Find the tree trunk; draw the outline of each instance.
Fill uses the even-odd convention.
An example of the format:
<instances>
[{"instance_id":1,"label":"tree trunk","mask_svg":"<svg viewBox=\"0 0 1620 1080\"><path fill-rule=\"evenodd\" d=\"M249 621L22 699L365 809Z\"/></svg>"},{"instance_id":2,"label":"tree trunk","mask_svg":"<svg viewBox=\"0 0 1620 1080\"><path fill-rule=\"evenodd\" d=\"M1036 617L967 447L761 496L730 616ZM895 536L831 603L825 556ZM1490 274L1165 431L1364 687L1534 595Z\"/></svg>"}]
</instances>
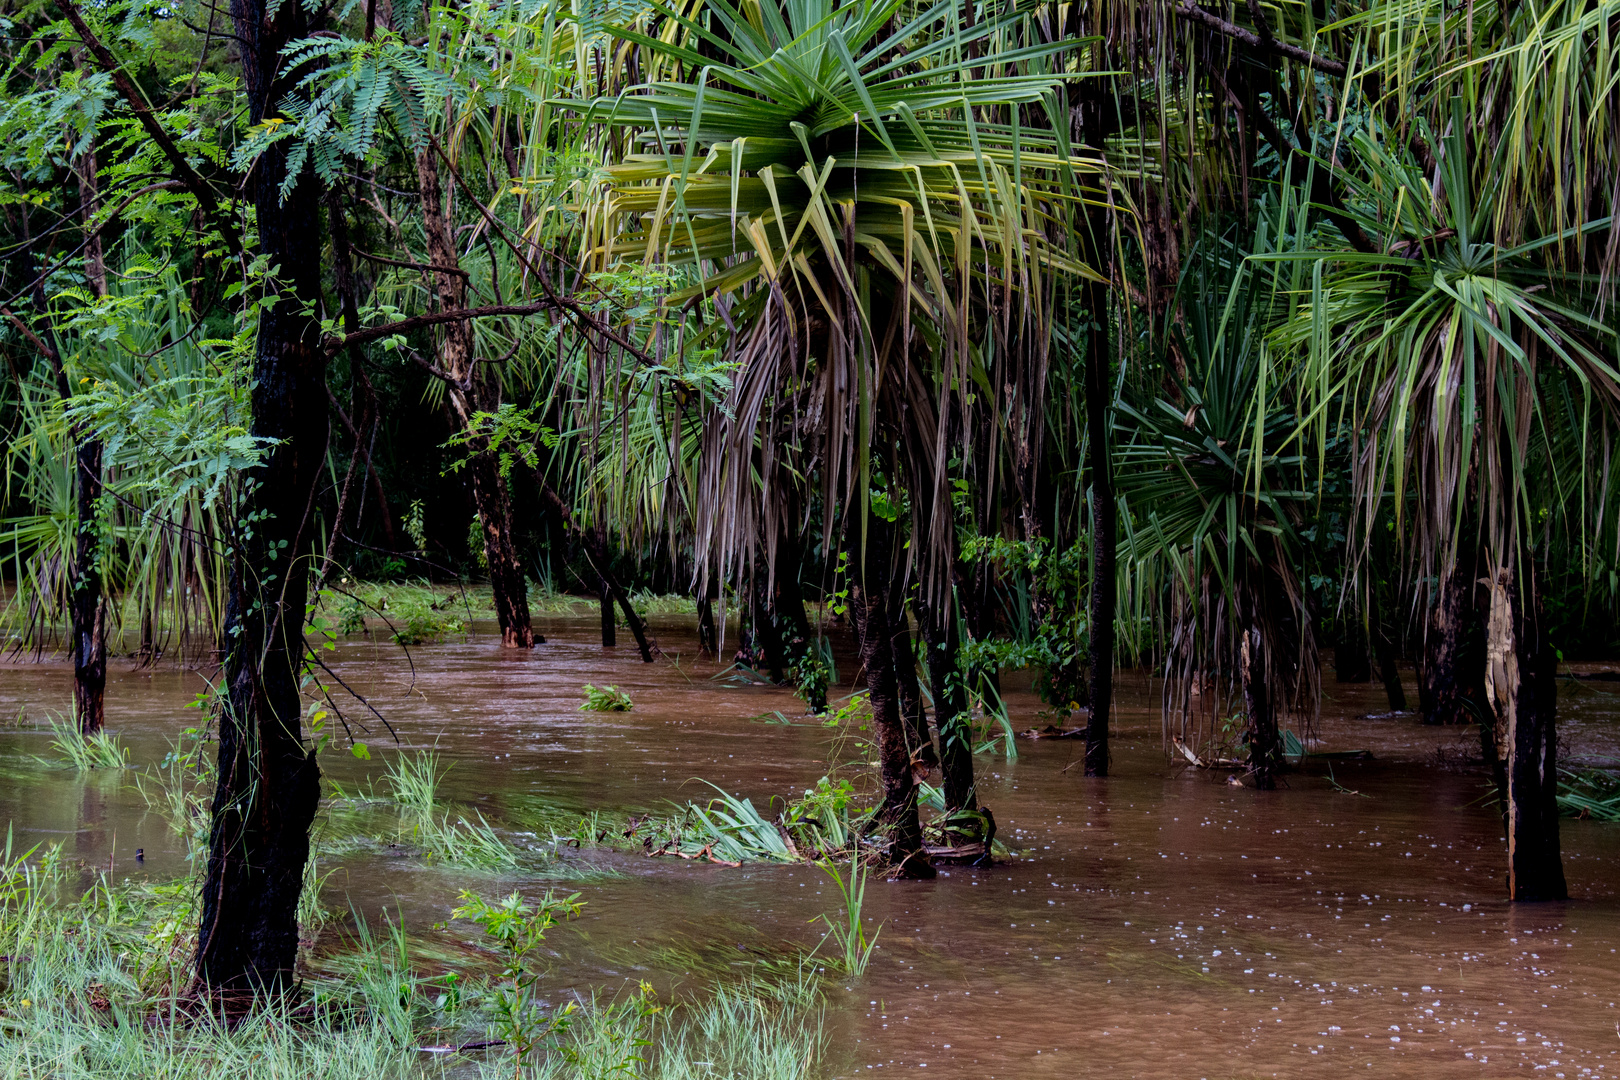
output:
<instances>
[{"instance_id":1,"label":"tree trunk","mask_svg":"<svg viewBox=\"0 0 1620 1080\"><path fill-rule=\"evenodd\" d=\"M1276 775L1281 765L1281 748L1275 710L1266 676L1266 658L1263 634L1257 624L1243 631L1239 659L1241 679L1248 715L1249 769L1258 790L1273 790L1276 785Z\"/></svg>"},{"instance_id":2,"label":"tree trunk","mask_svg":"<svg viewBox=\"0 0 1620 1080\"><path fill-rule=\"evenodd\" d=\"M1407 711L1408 703L1397 665L1395 648L1390 635L1382 620L1382 610L1377 597L1377 583L1373 580L1368 587L1367 616L1373 651L1377 662L1380 679L1384 686L1389 708L1393 712Z\"/></svg>"},{"instance_id":3,"label":"tree trunk","mask_svg":"<svg viewBox=\"0 0 1620 1080\"><path fill-rule=\"evenodd\" d=\"M472 439L470 469L473 498L482 531L494 605L505 648L530 648L536 643L526 596L526 578L514 544L511 504L506 481L486 440L481 435ZM425 242L440 311L465 311L467 278L460 270L458 254L454 241L453 195L447 199L441 188L436 145L430 144L417 155L416 166ZM445 324L437 353L436 373L447 384L449 401L462 430L473 431L477 413L494 413L500 407L498 377L489 365L475 363L472 321L464 319Z\"/></svg>"},{"instance_id":4,"label":"tree trunk","mask_svg":"<svg viewBox=\"0 0 1620 1080\"><path fill-rule=\"evenodd\" d=\"M1343 684L1370 683L1372 675L1369 653L1369 635L1362 619L1364 613L1360 604L1352 603L1341 605L1336 628L1336 638L1334 648L1335 676L1337 682Z\"/></svg>"},{"instance_id":5,"label":"tree trunk","mask_svg":"<svg viewBox=\"0 0 1620 1080\"><path fill-rule=\"evenodd\" d=\"M102 545L97 517L103 489L103 444L76 425L72 433L75 449L76 538L71 581L71 611L75 681L74 686L75 714L81 734L88 736L100 731L104 724L104 697L106 678L106 627L107 607L101 563ZM108 295L102 240L93 223L98 204L98 167L93 141L77 162L82 219L88 235L85 246L85 270L90 289L99 301Z\"/></svg>"},{"instance_id":6,"label":"tree trunk","mask_svg":"<svg viewBox=\"0 0 1620 1080\"><path fill-rule=\"evenodd\" d=\"M698 599L698 631L700 650L718 655L718 634L712 600L706 595Z\"/></svg>"},{"instance_id":7,"label":"tree trunk","mask_svg":"<svg viewBox=\"0 0 1620 1080\"><path fill-rule=\"evenodd\" d=\"M1105 286L1090 288L1092 309L1085 373L1086 386L1089 462L1091 474L1092 559L1089 622L1090 709L1086 729L1085 772L1086 776L1107 776L1109 765L1109 727L1115 645L1117 513L1109 456L1109 419L1113 403Z\"/></svg>"},{"instance_id":8,"label":"tree trunk","mask_svg":"<svg viewBox=\"0 0 1620 1080\"><path fill-rule=\"evenodd\" d=\"M643 661L649 663L653 662L654 646L650 640L645 623L634 609L628 596L611 572L609 556L605 538L599 537L595 531L579 528L570 509L537 469L534 476L543 502L571 534L585 547L588 558L606 589L618 603L622 614L638 645Z\"/></svg>"},{"instance_id":9,"label":"tree trunk","mask_svg":"<svg viewBox=\"0 0 1620 1080\"><path fill-rule=\"evenodd\" d=\"M897 695L889 614L889 586L892 524L873 515L868 521L868 537L865 552L851 552L852 578L849 607L854 615L877 743L884 797L876 819L889 826L890 858L897 878L931 878L936 874L923 847L918 807L918 792Z\"/></svg>"},{"instance_id":10,"label":"tree trunk","mask_svg":"<svg viewBox=\"0 0 1620 1080\"><path fill-rule=\"evenodd\" d=\"M906 735L909 759L926 772L938 765L938 756L930 736L917 671L916 652L903 598L890 593L888 614L892 658L896 679L897 698Z\"/></svg>"},{"instance_id":11,"label":"tree trunk","mask_svg":"<svg viewBox=\"0 0 1620 1080\"><path fill-rule=\"evenodd\" d=\"M1469 704L1483 699L1483 650L1479 641L1475 601L1478 574L1477 561L1470 547L1464 545L1466 550L1458 555L1457 564L1451 573L1443 576L1429 623L1425 651L1423 708L1425 725L1469 723L1476 718Z\"/></svg>"},{"instance_id":12,"label":"tree trunk","mask_svg":"<svg viewBox=\"0 0 1620 1080\"><path fill-rule=\"evenodd\" d=\"M947 610L938 612L920 604L919 623L927 649L927 664L935 708L935 727L938 737L943 794L947 815L959 811L972 811L978 808L975 791L972 739L963 676L959 669L959 638L955 617Z\"/></svg>"},{"instance_id":13,"label":"tree trunk","mask_svg":"<svg viewBox=\"0 0 1620 1080\"><path fill-rule=\"evenodd\" d=\"M1566 900L1567 886L1562 867L1557 796L1556 690L1557 656L1546 636L1533 566L1527 553L1522 553L1517 565L1500 568L1492 580L1487 633L1487 677L1484 686L1494 722L1481 726L1491 734L1485 741L1498 779L1508 846L1508 896L1513 901Z\"/></svg>"},{"instance_id":14,"label":"tree trunk","mask_svg":"<svg viewBox=\"0 0 1620 1080\"><path fill-rule=\"evenodd\" d=\"M240 1007L259 995L281 995L292 988L298 944L296 913L320 789L315 753L303 744L299 678L306 648L303 633L314 531L311 511L327 445L326 355L320 343L321 262L320 193L312 170L306 167L284 201L279 191L288 165L280 144L263 153L249 176L262 256L280 271L271 286L287 290L260 314L252 386L252 434L271 441L262 461L243 477L226 625L217 781L199 926L197 977L202 991ZM293 87L299 72L282 63L282 48L313 30L305 5L286 3L270 8L267 0L233 0L231 10L241 53L250 124L259 124Z\"/></svg>"},{"instance_id":15,"label":"tree trunk","mask_svg":"<svg viewBox=\"0 0 1620 1080\"><path fill-rule=\"evenodd\" d=\"M599 576L600 613L602 642L604 648L616 647L616 620L614 612L614 599L612 590L607 579Z\"/></svg>"},{"instance_id":16,"label":"tree trunk","mask_svg":"<svg viewBox=\"0 0 1620 1080\"><path fill-rule=\"evenodd\" d=\"M763 587L763 583L756 579L750 589L752 599L754 635L756 644L763 653L769 675L773 682L784 683L787 662L780 630L767 602L767 590Z\"/></svg>"},{"instance_id":17,"label":"tree trunk","mask_svg":"<svg viewBox=\"0 0 1620 1080\"><path fill-rule=\"evenodd\" d=\"M77 528L71 592L74 669L74 695L75 713L81 734L88 736L101 730L104 723L104 695L106 680L106 622L107 606L100 563L101 549L97 513L101 496L103 446L98 439L77 440L75 459Z\"/></svg>"}]
</instances>

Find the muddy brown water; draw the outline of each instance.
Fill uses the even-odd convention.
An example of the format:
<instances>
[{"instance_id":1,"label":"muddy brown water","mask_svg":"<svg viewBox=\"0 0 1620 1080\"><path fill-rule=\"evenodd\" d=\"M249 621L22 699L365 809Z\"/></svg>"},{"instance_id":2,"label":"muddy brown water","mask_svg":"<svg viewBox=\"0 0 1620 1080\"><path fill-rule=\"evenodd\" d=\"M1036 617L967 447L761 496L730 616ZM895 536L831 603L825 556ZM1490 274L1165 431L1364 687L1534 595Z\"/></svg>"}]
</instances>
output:
<instances>
[{"instance_id":1,"label":"muddy brown water","mask_svg":"<svg viewBox=\"0 0 1620 1080\"><path fill-rule=\"evenodd\" d=\"M1444 765L1469 750L1467 732L1425 729L1411 717L1366 718L1383 708L1377 687L1328 685L1320 728L1325 749L1372 749L1376 760L1290 775L1287 790L1264 794L1225 785L1221 775L1171 768L1161 748L1156 682L1124 674L1110 779L1083 779L1072 742L1021 742L1017 761L980 755L981 792L1017 855L993 870L948 869L933 883L871 883L865 914L882 932L868 973L830 988L828 1072L844 1077L898 1071L959 1077L1604 1076L1620 1071L1620 826L1569 820L1562 831L1571 902L1513 907L1502 901L1504 844L1477 775ZM685 619L656 620L659 639L680 663L641 664L632 646L602 650L590 619L546 622L547 644L524 656L502 651L492 633L412 650L414 676L396 648L351 640L338 646L333 667L389 717L405 748L435 747L451 766L444 793L515 829L539 807L653 811L710 794L698 777L762 803L809 786L827 771L830 737L823 727L764 722L761 714L800 712L786 691L713 682ZM429 868L412 859L370 853L343 858L325 888L327 905L404 919L429 954L470 948L466 926L443 924L459 890L578 889L587 905L581 918L552 932L554 993L612 993L641 978L674 993L817 940L812 920L837 902L825 876L810 866L720 866L590 851L574 858L617 875L558 883ZM60 840L73 855L123 876L171 877L185 870L181 847L124 778L45 766L49 738L26 728L0 733L0 808L21 844ZM197 724L198 674L112 663L106 714L139 765L157 763L178 731ZM1620 696L1592 683L1564 690L1561 727L1566 758L1597 763L1620 759ZM69 667L50 662L0 665L0 717L64 709L69 701ZM372 718L370 763L331 749L322 758L327 777L350 789L378 776L396 745ZM630 714L578 712L583 683L621 685L637 702ZM1018 727L1037 725L1035 699L1011 693Z\"/></svg>"}]
</instances>

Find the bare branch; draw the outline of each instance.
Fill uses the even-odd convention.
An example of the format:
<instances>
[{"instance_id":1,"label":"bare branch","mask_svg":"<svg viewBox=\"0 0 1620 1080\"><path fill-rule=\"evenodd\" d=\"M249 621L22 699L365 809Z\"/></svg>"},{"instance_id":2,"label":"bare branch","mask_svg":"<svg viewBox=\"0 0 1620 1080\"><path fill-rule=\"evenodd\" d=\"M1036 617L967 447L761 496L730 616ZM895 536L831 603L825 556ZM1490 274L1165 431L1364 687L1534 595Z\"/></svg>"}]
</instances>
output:
<instances>
[{"instance_id":1,"label":"bare branch","mask_svg":"<svg viewBox=\"0 0 1620 1080\"><path fill-rule=\"evenodd\" d=\"M1266 30L1263 35L1239 26L1203 9L1191 0L1182 0L1173 8L1178 14L1207 28L1251 47L1271 52L1332 76L1343 77L1348 73L1347 64L1276 39L1262 21L1260 25Z\"/></svg>"}]
</instances>

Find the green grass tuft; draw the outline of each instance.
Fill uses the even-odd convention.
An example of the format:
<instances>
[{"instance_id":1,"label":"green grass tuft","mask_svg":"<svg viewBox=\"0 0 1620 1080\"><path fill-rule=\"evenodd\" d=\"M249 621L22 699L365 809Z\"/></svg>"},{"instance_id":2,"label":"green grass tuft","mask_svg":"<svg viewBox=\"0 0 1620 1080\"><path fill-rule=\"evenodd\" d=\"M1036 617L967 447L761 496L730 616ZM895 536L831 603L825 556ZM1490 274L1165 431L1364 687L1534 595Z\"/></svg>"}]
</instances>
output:
<instances>
[{"instance_id":1,"label":"green grass tuft","mask_svg":"<svg viewBox=\"0 0 1620 1080\"><path fill-rule=\"evenodd\" d=\"M122 747L116 734L103 730L88 736L82 735L74 724L51 717L47 720L54 737L51 746L57 753L60 762L81 771L103 768L121 769L128 766L128 749Z\"/></svg>"}]
</instances>

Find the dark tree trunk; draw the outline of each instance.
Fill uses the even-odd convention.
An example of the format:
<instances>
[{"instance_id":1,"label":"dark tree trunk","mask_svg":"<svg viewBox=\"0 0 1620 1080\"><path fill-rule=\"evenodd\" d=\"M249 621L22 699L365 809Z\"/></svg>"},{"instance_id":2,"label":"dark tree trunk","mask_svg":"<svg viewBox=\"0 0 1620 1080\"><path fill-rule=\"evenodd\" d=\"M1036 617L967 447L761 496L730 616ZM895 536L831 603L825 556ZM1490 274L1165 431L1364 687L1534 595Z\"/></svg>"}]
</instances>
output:
<instances>
[{"instance_id":1,"label":"dark tree trunk","mask_svg":"<svg viewBox=\"0 0 1620 1080\"><path fill-rule=\"evenodd\" d=\"M806 614L801 578L803 563L803 549L796 536L786 531L777 539L774 576L771 597L771 613L777 621L787 661L790 665L798 662L812 647L813 634L810 621Z\"/></svg>"},{"instance_id":2,"label":"dark tree trunk","mask_svg":"<svg viewBox=\"0 0 1620 1080\"><path fill-rule=\"evenodd\" d=\"M938 757L930 737L917 670L915 649L903 597L896 595L891 583L888 616L898 702L906 734L908 753L911 761L928 771L938 764Z\"/></svg>"},{"instance_id":3,"label":"dark tree trunk","mask_svg":"<svg viewBox=\"0 0 1620 1080\"><path fill-rule=\"evenodd\" d=\"M299 677L305 652L303 632L314 532L311 510L327 444L326 356L320 343L321 261L320 194L312 169L305 169L284 201L278 191L286 174L285 151L276 145L259 158L250 176L261 254L280 271L274 280L286 291L260 314L252 388L252 434L273 441L260 464L244 475L226 625L217 786L213 802L207 871L202 890L196 973L203 992L242 1005L258 994L280 995L292 987L298 944L296 912L320 789L316 756L302 741ZM270 9L267 0L233 0L231 11L241 53L250 124L258 124L291 89L299 73L282 64L282 47L312 31L305 5L287 2Z\"/></svg>"},{"instance_id":4,"label":"dark tree trunk","mask_svg":"<svg viewBox=\"0 0 1620 1080\"><path fill-rule=\"evenodd\" d=\"M1086 730L1085 775L1107 776L1109 765L1109 729L1115 644L1116 588L1116 506L1109 455L1112 391L1106 289L1099 285L1090 288L1092 309L1085 371L1089 460L1091 476L1090 504L1092 521L1089 629L1090 703Z\"/></svg>"},{"instance_id":5,"label":"dark tree trunk","mask_svg":"<svg viewBox=\"0 0 1620 1080\"><path fill-rule=\"evenodd\" d=\"M1431 613L1425 644L1425 661L1422 673L1424 723L1432 725L1472 723L1484 698L1484 641L1475 601L1479 574L1476 553L1466 544L1453 571L1442 578L1436 603Z\"/></svg>"},{"instance_id":6,"label":"dark tree trunk","mask_svg":"<svg viewBox=\"0 0 1620 1080\"><path fill-rule=\"evenodd\" d=\"M478 513L495 609L504 647L529 648L536 643L526 596L526 578L515 548L510 493L496 457L481 435L472 440L469 467L473 500ZM437 145L430 145L417 154L416 167L426 251L435 269L432 275L440 311L460 311L466 308L467 277L458 270L459 258L454 239L453 196L447 199L440 184ZM437 352L438 362L435 373L446 383L450 405L462 430L473 431L477 413L492 413L499 409L499 380L491 365L476 363L473 351L473 329L470 320L463 319L445 324Z\"/></svg>"},{"instance_id":7,"label":"dark tree trunk","mask_svg":"<svg viewBox=\"0 0 1620 1080\"><path fill-rule=\"evenodd\" d=\"M755 643L762 652L771 680L779 684L784 682L786 669L788 665L780 629L767 604L767 592L757 579L750 588Z\"/></svg>"},{"instance_id":8,"label":"dark tree trunk","mask_svg":"<svg viewBox=\"0 0 1620 1080\"><path fill-rule=\"evenodd\" d=\"M1405 712L1409 706L1398 668L1396 652L1390 630L1384 623L1378 595L1378 585L1376 579L1369 583L1367 597L1367 615L1373 653L1376 659L1379 677L1384 686L1389 708L1392 712Z\"/></svg>"},{"instance_id":9,"label":"dark tree trunk","mask_svg":"<svg viewBox=\"0 0 1620 1080\"><path fill-rule=\"evenodd\" d=\"M602 642L603 647L616 647L616 623L613 592L606 578L599 576L600 613Z\"/></svg>"},{"instance_id":10,"label":"dark tree trunk","mask_svg":"<svg viewBox=\"0 0 1620 1080\"><path fill-rule=\"evenodd\" d=\"M101 563L102 545L97 517L103 489L103 447L100 441L76 426L72 433L75 449L75 486L77 530L71 580L71 612L75 677L74 688L75 714L81 734L91 736L104 726L104 698L106 679L106 627L107 607ZM98 166L93 142L80 157L77 168L82 218L88 235L85 246L85 272L90 288L98 300L107 296L106 271L101 237L92 224L98 207Z\"/></svg>"},{"instance_id":11,"label":"dark tree trunk","mask_svg":"<svg viewBox=\"0 0 1620 1080\"><path fill-rule=\"evenodd\" d=\"M1362 619L1363 613L1359 604L1349 603L1341 606L1336 628L1336 639L1334 649L1335 675L1336 681L1342 684L1370 683L1372 675L1369 653L1369 635Z\"/></svg>"},{"instance_id":12,"label":"dark tree trunk","mask_svg":"<svg viewBox=\"0 0 1620 1080\"><path fill-rule=\"evenodd\" d=\"M972 739L963 676L959 669L959 636L955 620L948 611L937 612L926 606L920 606L919 622L926 646L927 664L935 708L935 727L938 737L943 795L947 813L976 810Z\"/></svg>"},{"instance_id":13,"label":"dark tree trunk","mask_svg":"<svg viewBox=\"0 0 1620 1080\"><path fill-rule=\"evenodd\" d=\"M573 517L571 509L548 483L543 474L536 470L535 479L539 488L542 501L568 531L585 547L587 556L607 591L618 603L622 614L635 639L644 662L653 663L654 645L650 640L645 623L634 609L632 603L612 572L606 540L594 530L581 528Z\"/></svg>"},{"instance_id":14,"label":"dark tree trunk","mask_svg":"<svg viewBox=\"0 0 1620 1080\"><path fill-rule=\"evenodd\" d=\"M97 513L102 490L102 443L86 437L78 441L75 458L77 528L71 590L74 669L74 701L79 730L85 736L101 731L104 723L104 695L106 680L106 622L107 606L100 563L101 549Z\"/></svg>"},{"instance_id":15,"label":"dark tree trunk","mask_svg":"<svg viewBox=\"0 0 1620 1080\"><path fill-rule=\"evenodd\" d=\"M700 650L706 651L718 655L718 634L712 600L706 595L698 599L698 631Z\"/></svg>"},{"instance_id":16,"label":"dark tree trunk","mask_svg":"<svg viewBox=\"0 0 1620 1080\"><path fill-rule=\"evenodd\" d=\"M936 874L923 847L918 807L918 793L897 695L889 614L889 583L893 525L875 516L868 518L866 550L851 553L852 576L850 608L854 616L877 743L884 797L876 819L889 826L890 858L897 878L930 878Z\"/></svg>"},{"instance_id":17,"label":"dark tree trunk","mask_svg":"<svg viewBox=\"0 0 1620 1080\"><path fill-rule=\"evenodd\" d=\"M1521 552L1518 572L1508 566L1499 571L1492 586L1487 643L1489 659L1486 687L1494 722L1482 724L1487 752L1497 775L1508 844L1508 896L1513 901L1564 900L1569 894L1562 866L1559 829L1556 718L1557 655L1546 635L1534 570L1528 552Z\"/></svg>"},{"instance_id":18,"label":"dark tree trunk","mask_svg":"<svg viewBox=\"0 0 1620 1080\"><path fill-rule=\"evenodd\" d=\"M1276 785L1276 777L1281 765L1281 746L1275 710L1266 676L1266 646L1261 629L1256 625L1244 630L1239 649L1239 661L1242 685L1248 715L1249 769L1258 790L1273 790Z\"/></svg>"}]
</instances>

